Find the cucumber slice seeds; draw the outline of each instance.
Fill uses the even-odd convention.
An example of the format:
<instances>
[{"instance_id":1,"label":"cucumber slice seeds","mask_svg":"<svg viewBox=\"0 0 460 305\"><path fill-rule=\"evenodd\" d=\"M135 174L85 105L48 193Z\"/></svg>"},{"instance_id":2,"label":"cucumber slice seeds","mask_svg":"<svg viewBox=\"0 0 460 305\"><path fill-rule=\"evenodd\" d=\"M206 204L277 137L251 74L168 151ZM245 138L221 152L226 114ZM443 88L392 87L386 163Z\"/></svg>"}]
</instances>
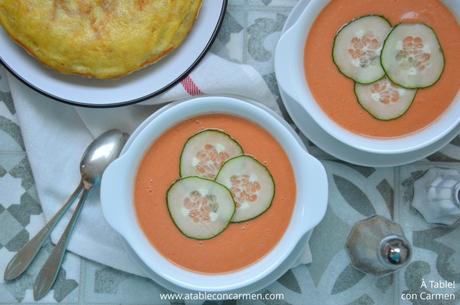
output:
<instances>
[{"instance_id":1,"label":"cucumber slice seeds","mask_svg":"<svg viewBox=\"0 0 460 305\"><path fill-rule=\"evenodd\" d=\"M382 52L381 60L383 68L390 79L395 83L403 87L413 89L429 87L438 81L443 71L445 62L442 49L435 33L432 28L424 24L400 24L394 27L385 42Z\"/></svg>"},{"instance_id":2,"label":"cucumber slice seeds","mask_svg":"<svg viewBox=\"0 0 460 305\"><path fill-rule=\"evenodd\" d=\"M335 37L333 48L333 60L341 73L350 78L356 82L366 84L374 82L386 75L380 63L380 55L384 41L391 29L390 23L384 18L380 16L370 15L361 17L352 21L341 28Z\"/></svg>"},{"instance_id":3,"label":"cucumber slice seeds","mask_svg":"<svg viewBox=\"0 0 460 305\"><path fill-rule=\"evenodd\" d=\"M238 156L243 154L243 150L237 141L227 134L219 130L213 129L207 129L196 134L188 139L182 151L180 159L180 177L197 176L212 179L214 179L223 163L227 160L233 157Z\"/></svg>"},{"instance_id":4,"label":"cucumber slice seeds","mask_svg":"<svg viewBox=\"0 0 460 305\"><path fill-rule=\"evenodd\" d=\"M393 120L403 115L410 107L416 95L416 89L405 89L394 84L386 77L374 83L366 85L355 83L355 93L360 105L374 117L380 120Z\"/></svg>"},{"instance_id":5,"label":"cucumber slice seeds","mask_svg":"<svg viewBox=\"0 0 460 305\"><path fill-rule=\"evenodd\" d=\"M212 238L221 233L229 224L235 212L235 203L231 193L226 187L214 181L198 177L186 177L178 180L170 187L167 193L167 204L169 212L177 228L186 236L190 238L202 240Z\"/></svg>"},{"instance_id":6,"label":"cucumber slice seeds","mask_svg":"<svg viewBox=\"0 0 460 305\"><path fill-rule=\"evenodd\" d=\"M219 130L213 129L207 129L190 137L185 144L180 157L180 173L182 177L174 182L168 190L166 196L168 211L174 223L181 233L190 238L199 240L210 239L218 235L226 229L230 222L241 222L257 217L270 207L275 193L275 185L269 169L251 156L243 155L243 150L239 143L229 135Z\"/></svg>"},{"instance_id":7,"label":"cucumber slice seeds","mask_svg":"<svg viewBox=\"0 0 460 305\"><path fill-rule=\"evenodd\" d=\"M370 15L361 17L350 22L341 28L335 36L333 48L333 61L342 74L355 81L355 94L360 105L374 117L379 120L393 120L405 114L414 101L417 90L431 86L439 80L443 72L445 64L444 53L434 30L423 23L399 24L392 29L385 17Z\"/></svg>"},{"instance_id":8,"label":"cucumber slice seeds","mask_svg":"<svg viewBox=\"0 0 460 305\"><path fill-rule=\"evenodd\" d=\"M216 178L216 181L226 186L232 193L237 206L236 211L231 221L236 222L246 221L254 218L265 212L271 205L275 192L275 185L272 177L267 167L262 164L251 156L243 155L229 160L223 165Z\"/></svg>"}]
</instances>

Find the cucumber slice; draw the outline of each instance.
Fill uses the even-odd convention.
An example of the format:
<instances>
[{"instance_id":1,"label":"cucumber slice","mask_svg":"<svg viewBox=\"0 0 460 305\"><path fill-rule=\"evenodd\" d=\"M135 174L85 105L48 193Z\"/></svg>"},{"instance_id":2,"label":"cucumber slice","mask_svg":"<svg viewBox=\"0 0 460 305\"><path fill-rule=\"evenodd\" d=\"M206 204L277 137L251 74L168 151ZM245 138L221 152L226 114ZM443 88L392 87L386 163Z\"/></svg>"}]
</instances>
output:
<instances>
[{"instance_id":1,"label":"cucumber slice","mask_svg":"<svg viewBox=\"0 0 460 305\"><path fill-rule=\"evenodd\" d=\"M390 23L384 18L380 16L368 15L354 20L347 24L339 30L335 37L333 49L333 60L341 73L359 83L372 83L386 75L380 63L380 55L384 41L391 29Z\"/></svg>"},{"instance_id":2,"label":"cucumber slice","mask_svg":"<svg viewBox=\"0 0 460 305\"><path fill-rule=\"evenodd\" d=\"M406 113L415 98L417 90L411 89L405 89L394 84L386 77L371 84L355 84L355 93L361 106L375 118L381 120L392 120L400 117L405 113Z\"/></svg>"},{"instance_id":3,"label":"cucumber slice","mask_svg":"<svg viewBox=\"0 0 460 305\"><path fill-rule=\"evenodd\" d=\"M386 40L382 52L381 61L384 69L388 77L395 83L403 87L411 89L425 88L431 86L439 80L444 69L445 61L442 48L433 29L424 24L398 24L391 32Z\"/></svg>"},{"instance_id":4,"label":"cucumber slice","mask_svg":"<svg viewBox=\"0 0 460 305\"><path fill-rule=\"evenodd\" d=\"M229 159L243 154L243 150L239 143L227 134L219 130L213 129L207 129L196 134L189 138L183 148L180 159L180 177L193 176L197 176L212 179L214 179L224 162Z\"/></svg>"},{"instance_id":5,"label":"cucumber slice","mask_svg":"<svg viewBox=\"0 0 460 305\"><path fill-rule=\"evenodd\" d=\"M223 184L232 192L236 205L236 211L231 222L240 222L249 220L258 216L266 211L271 205L275 192L275 185L272 177L267 167L262 164L251 156L243 155L229 160L223 165L216 178L216 181Z\"/></svg>"},{"instance_id":6,"label":"cucumber slice","mask_svg":"<svg viewBox=\"0 0 460 305\"><path fill-rule=\"evenodd\" d=\"M170 187L167 193L167 204L170 215L179 230L186 236L190 238L199 240L210 239L221 233L229 224L235 212L235 203L229 190L224 186L214 181L198 177L186 177L178 180Z\"/></svg>"}]
</instances>

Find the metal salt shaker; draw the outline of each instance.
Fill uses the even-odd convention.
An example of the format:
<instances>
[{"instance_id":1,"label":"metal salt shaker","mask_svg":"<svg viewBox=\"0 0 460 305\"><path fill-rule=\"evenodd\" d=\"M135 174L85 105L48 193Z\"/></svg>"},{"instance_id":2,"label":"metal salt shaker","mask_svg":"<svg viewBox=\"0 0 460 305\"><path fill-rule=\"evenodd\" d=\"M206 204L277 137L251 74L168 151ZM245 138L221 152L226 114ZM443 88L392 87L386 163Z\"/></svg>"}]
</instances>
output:
<instances>
[{"instance_id":1,"label":"metal salt shaker","mask_svg":"<svg viewBox=\"0 0 460 305\"><path fill-rule=\"evenodd\" d=\"M350 233L347 240L346 245L353 267L361 271L379 276L394 272L408 263L411 257L411 246L404 234L400 225L378 215L376 215L363 220L355 224Z\"/></svg>"}]
</instances>

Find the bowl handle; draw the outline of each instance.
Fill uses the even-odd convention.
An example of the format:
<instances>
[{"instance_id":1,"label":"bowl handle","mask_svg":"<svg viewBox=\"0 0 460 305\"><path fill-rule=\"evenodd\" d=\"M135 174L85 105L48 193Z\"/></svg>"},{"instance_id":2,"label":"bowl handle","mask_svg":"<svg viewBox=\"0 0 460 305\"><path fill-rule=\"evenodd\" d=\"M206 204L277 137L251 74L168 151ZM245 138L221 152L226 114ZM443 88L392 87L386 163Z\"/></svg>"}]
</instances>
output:
<instances>
[{"instance_id":1,"label":"bowl handle","mask_svg":"<svg viewBox=\"0 0 460 305\"><path fill-rule=\"evenodd\" d=\"M328 178L324 167L321 162L307 153L304 153L305 155L301 157L300 166L300 171L302 176L301 181L307 181L313 178L315 186L313 190L309 193L299 194L299 198L307 198L301 201L303 221L303 226L299 228L299 238L319 224L324 217L326 213L328 202ZM307 189L301 189L300 192L307 192ZM312 183L311 181L307 183ZM305 221L307 219L310 221Z\"/></svg>"},{"instance_id":2,"label":"bowl handle","mask_svg":"<svg viewBox=\"0 0 460 305\"><path fill-rule=\"evenodd\" d=\"M282 90L295 101L300 104L305 98L301 88L307 86L305 80L303 58L303 54L304 44L299 42L304 40L296 38L300 35L301 37L303 33L299 30L299 26L294 25L282 35L276 46L274 60L274 65L276 78L279 85Z\"/></svg>"},{"instance_id":3,"label":"bowl handle","mask_svg":"<svg viewBox=\"0 0 460 305\"><path fill-rule=\"evenodd\" d=\"M101 182L101 186L100 197L101 205L104 217L111 227L119 233L119 234L124 235L124 225L126 222L126 210L125 212L126 205L129 201L129 198L126 198L126 182L127 172L125 169L125 162L123 162L123 155L110 164L105 170Z\"/></svg>"}]
</instances>

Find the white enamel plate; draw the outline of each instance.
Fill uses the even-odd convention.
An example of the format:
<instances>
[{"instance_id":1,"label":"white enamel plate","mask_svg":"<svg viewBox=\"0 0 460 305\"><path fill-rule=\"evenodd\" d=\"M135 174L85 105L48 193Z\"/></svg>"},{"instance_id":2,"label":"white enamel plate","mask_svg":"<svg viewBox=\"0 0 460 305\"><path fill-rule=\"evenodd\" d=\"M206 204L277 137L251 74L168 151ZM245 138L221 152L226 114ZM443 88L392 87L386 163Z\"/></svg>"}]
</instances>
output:
<instances>
[{"instance_id":1,"label":"white enamel plate","mask_svg":"<svg viewBox=\"0 0 460 305\"><path fill-rule=\"evenodd\" d=\"M72 104L91 107L107 107L120 106L138 102L145 100L163 92L177 83L191 71L201 60L212 44L222 23L228 0L204 0L199 16L191 32L183 44L174 52L157 63L123 78L112 80L102 80L88 79L77 76L64 75L54 71L41 64L13 42L7 34L0 28L0 60L7 69L20 80L33 89L53 99Z\"/></svg>"}]
</instances>

